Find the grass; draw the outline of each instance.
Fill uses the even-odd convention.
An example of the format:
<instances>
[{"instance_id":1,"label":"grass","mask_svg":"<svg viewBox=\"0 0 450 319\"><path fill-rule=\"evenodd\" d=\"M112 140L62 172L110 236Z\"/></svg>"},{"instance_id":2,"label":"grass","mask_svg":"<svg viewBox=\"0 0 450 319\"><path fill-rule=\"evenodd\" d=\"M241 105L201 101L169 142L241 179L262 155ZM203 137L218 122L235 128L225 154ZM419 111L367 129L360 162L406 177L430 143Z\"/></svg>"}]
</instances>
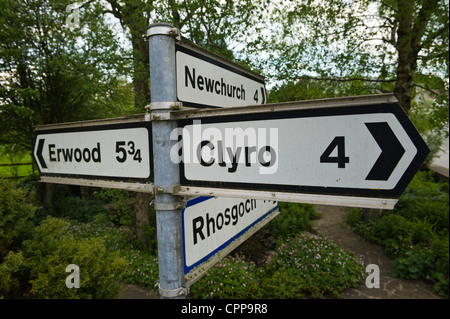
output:
<instances>
[{"instance_id":1,"label":"grass","mask_svg":"<svg viewBox=\"0 0 450 319\"><path fill-rule=\"evenodd\" d=\"M30 153L22 157L18 158L11 159L10 156L0 154L0 178L16 178L25 177L33 174L33 170L32 159Z\"/></svg>"}]
</instances>

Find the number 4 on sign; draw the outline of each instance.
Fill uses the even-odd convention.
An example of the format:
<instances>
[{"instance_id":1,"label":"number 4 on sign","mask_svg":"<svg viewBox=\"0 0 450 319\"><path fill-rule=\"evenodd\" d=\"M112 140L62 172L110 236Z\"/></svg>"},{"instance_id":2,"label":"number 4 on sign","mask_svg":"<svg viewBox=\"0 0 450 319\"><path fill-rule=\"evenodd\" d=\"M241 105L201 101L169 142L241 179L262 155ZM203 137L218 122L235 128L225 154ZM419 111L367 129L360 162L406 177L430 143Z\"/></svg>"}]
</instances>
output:
<instances>
[{"instance_id":1,"label":"number 4 on sign","mask_svg":"<svg viewBox=\"0 0 450 319\"><path fill-rule=\"evenodd\" d=\"M261 94L262 100L261 104L265 104L266 100L264 87L263 89L261 86L260 91L261 89ZM259 96L259 90L256 90L254 95L254 99L255 103L258 103L259 99L258 94Z\"/></svg>"},{"instance_id":2,"label":"number 4 on sign","mask_svg":"<svg viewBox=\"0 0 450 319\"><path fill-rule=\"evenodd\" d=\"M345 164L350 162L349 161L349 157L345 157L345 137L343 136L336 136L331 143L320 157L320 162L323 163L338 163L338 168L345 168ZM337 156L330 156L331 154L337 147Z\"/></svg>"}]
</instances>

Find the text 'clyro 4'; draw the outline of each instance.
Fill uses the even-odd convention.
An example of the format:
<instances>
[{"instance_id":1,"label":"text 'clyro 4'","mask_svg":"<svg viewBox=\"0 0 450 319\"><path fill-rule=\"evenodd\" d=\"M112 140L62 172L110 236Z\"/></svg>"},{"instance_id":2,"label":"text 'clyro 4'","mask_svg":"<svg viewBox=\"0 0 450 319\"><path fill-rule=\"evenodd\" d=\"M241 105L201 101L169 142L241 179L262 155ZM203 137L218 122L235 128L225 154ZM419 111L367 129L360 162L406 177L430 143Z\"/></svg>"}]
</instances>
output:
<instances>
[{"instance_id":1,"label":"text 'clyro 4'","mask_svg":"<svg viewBox=\"0 0 450 319\"><path fill-rule=\"evenodd\" d=\"M171 160L175 163L193 163L200 164L205 167L217 166L227 170L228 173L234 173L238 172L240 166L249 168L254 165L258 166L260 174L275 174L278 168L278 128L274 128L232 127L218 128L213 125L202 125L200 120L194 120L192 125L188 127L174 129L171 133L170 138L178 141L171 149Z\"/></svg>"}]
</instances>

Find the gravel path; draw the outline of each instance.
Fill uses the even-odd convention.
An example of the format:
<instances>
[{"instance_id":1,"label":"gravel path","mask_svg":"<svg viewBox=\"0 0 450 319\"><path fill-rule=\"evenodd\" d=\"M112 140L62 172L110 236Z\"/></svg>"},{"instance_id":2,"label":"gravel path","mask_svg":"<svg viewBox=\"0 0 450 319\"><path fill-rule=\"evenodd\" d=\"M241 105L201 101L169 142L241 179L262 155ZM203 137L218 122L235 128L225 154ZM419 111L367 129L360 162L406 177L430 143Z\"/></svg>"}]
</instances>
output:
<instances>
[{"instance_id":1,"label":"gravel path","mask_svg":"<svg viewBox=\"0 0 450 319\"><path fill-rule=\"evenodd\" d=\"M386 254L381 246L365 241L362 237L351 230L344 220L348 208L342 207L315 205L316 211L322 214L322 218L312 221L313 227L319 234L332 240L342 247L351 251L362 258L365 265L372 264L378 265L380 270L380 288L367 288L363 282L359 287L346 290L340 295L344 299L438 299L440 298L434 291L431 286L420 280L406 280L392 277L388 274L393 269L390 258Z\"/></svg>"}]
</instances>

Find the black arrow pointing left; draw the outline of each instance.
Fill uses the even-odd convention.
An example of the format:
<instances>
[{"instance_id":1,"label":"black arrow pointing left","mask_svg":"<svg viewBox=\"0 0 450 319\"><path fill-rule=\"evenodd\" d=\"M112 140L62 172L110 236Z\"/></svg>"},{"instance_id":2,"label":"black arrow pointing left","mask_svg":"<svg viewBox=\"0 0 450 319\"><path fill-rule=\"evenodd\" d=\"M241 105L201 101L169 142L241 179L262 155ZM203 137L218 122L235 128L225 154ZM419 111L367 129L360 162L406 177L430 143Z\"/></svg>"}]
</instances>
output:
<instances>
[{"instance_id":1,"label":"black arrow pointing left","mask_svg":"<svg viewBox=\"0 0 450 319\"><path fill-rule=\"evenodd\" d=\"M45 139L39 139L37 151L36 155L40 165L42 168L46 169L48 168L44 159L42 155L43 147L44 147Z\"/></svg>"}]
</instances>

